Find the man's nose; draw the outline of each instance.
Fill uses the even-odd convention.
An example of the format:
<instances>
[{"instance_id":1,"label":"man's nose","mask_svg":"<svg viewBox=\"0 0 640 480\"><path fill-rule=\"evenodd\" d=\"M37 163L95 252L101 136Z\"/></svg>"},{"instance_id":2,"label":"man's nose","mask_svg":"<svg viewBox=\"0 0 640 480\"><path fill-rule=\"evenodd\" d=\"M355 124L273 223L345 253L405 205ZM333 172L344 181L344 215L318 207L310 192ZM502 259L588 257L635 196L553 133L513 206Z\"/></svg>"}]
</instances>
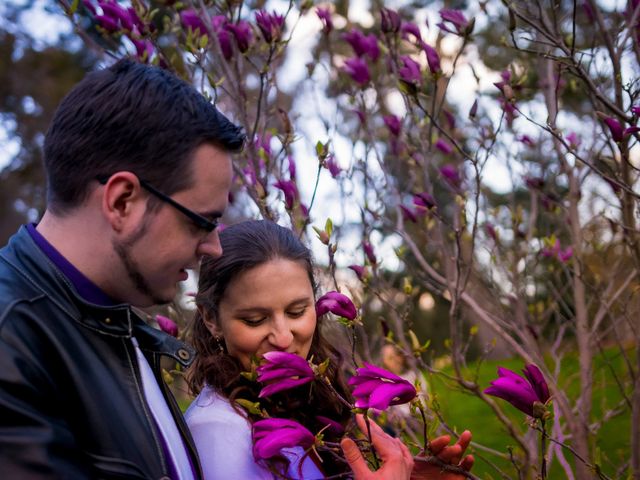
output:
<instances>
[{"instance_id":1,"label":"man's nose","mask_svg":"<svg viewBox=\"0 0 640 480\"><path fill-rule=\"evenodd\" d=\"M204 238L198 245L196 253L199 259L204 256L209 256L215 258L222 256L222 249L219 237L218 231L217 229L207 234Z\"/></svg>"}]
</instances>

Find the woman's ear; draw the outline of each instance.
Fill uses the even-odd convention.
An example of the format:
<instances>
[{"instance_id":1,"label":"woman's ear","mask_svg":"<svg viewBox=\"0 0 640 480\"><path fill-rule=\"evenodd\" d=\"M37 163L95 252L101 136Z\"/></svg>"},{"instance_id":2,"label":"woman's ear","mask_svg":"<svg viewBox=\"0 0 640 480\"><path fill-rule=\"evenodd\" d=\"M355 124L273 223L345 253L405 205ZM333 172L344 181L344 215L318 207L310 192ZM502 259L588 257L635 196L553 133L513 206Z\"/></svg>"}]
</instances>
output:
<instances>
[{"instance_id":1,"label":"woman's ear","mask_svg":"<svg viewBox=\"0 0 640 480\"><path fill-rule=\"evenodd\" d=\"M198 310L203 320L203 322L210 333L215 337L221 337L223 334L222 330L218 324L214 315L201 306L197 306Z\"/></svg>"}]
</instances>

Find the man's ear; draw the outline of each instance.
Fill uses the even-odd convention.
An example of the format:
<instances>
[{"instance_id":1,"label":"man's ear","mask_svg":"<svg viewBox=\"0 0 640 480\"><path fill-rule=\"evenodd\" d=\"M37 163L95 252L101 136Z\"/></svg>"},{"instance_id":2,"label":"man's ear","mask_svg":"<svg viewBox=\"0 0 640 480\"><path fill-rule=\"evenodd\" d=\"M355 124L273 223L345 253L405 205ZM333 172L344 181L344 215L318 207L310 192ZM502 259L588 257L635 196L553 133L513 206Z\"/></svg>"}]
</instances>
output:
<instances>
[{"instance_id":1,"label":"man's ear","mask_svg":"<svg viewBox=\"0 0 640 480\"><path fill-rule=\"evenodd\" d=\"M114 174L110 177L104 187L102 198L102 210L114 230L121 232L127 229L127 225L133 225L137 228L146 211L147 196L143 192L139 181L136 175L131 172L126 171L122 171Z\"/></svg>"}]
</instances>

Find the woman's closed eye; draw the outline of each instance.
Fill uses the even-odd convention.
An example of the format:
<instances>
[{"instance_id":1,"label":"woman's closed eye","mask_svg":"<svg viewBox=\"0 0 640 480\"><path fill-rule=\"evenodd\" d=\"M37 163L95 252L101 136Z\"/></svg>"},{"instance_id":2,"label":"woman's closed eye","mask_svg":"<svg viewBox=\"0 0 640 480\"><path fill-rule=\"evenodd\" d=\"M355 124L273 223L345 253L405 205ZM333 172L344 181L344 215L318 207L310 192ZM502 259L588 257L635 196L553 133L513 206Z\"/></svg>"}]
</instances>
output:
<instances>
[{"instance_id":1,"label":"woman's closed eye","mask_svg":"<svg viewBox=\"0 0 640 480\"><path fill-rule=\"evenodd\" d=\"M262 324L266 319L268 317L262 316L257 316L253 317L246 317L240 318L240 320L249 326L258 326Z\"/></svg>"},{"instance_id":2,"label":"woman's closed eye","mask_svg":"<svg viewBox=\"0 0 640 480\"><path fill-rule=\"evenodd\" d=\"M307 309L307 307L303 307L305 308L300 308L292 309L287 311L287 315L292 318L299 318L303 316Z\"/></svg>"}]
</instances>

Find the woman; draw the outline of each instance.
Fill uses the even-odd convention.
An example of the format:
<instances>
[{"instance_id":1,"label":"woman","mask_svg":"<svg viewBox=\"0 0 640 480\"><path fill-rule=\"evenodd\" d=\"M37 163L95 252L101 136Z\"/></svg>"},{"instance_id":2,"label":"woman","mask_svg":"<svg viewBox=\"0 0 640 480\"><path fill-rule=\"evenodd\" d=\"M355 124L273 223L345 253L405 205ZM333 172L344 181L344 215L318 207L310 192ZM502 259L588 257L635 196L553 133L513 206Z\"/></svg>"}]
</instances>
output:
<instances>
[{"instance_id":1,"label":"woman","mask_svg":"<svg viewBox=\"0 0 640 480\"><path fill-rule=\"evenodd\" d=\"M350 409L336 399L334 392L322 382L313 382L264 398L259 398L260 385L240 373L253 370L263 354L272 351L283 351L314 359L314 364L330 359L326 374L337 393L350 400L350 394L337 366L343 362L340 354L322 336L322 318L316 318L315 301L316 286L310 252L289 230L267 221L250 221L228 227L219 235L224 254L219 258L207 258L202 262L196 303L198 308L189 338L199 354L189 371L189 387L198 395L185 414L201 459L206 480L237 478L256 479L277 477L313 479L348 472L353 468L362 474L364 462L351 441L343 444L350 466L340 457L325 451L319 451L321 461L314 455L305 455L301 446L282 450L281 456L257 463L252 454L251 424L260 419L259 410L248 411L238 406L238 402L248 405L257 402L273 417L293 419L314 433L327 426L326 417L338 423L338 428L324 429L324 441L338 442L343 434L339 427L345 427L351 418ZM384 468L393 469L385 478L407 478L413 463L407 448L398 441L386 436L374 426L374 437L389 456L400 451Z\"/></svg>"}]
</instances>

